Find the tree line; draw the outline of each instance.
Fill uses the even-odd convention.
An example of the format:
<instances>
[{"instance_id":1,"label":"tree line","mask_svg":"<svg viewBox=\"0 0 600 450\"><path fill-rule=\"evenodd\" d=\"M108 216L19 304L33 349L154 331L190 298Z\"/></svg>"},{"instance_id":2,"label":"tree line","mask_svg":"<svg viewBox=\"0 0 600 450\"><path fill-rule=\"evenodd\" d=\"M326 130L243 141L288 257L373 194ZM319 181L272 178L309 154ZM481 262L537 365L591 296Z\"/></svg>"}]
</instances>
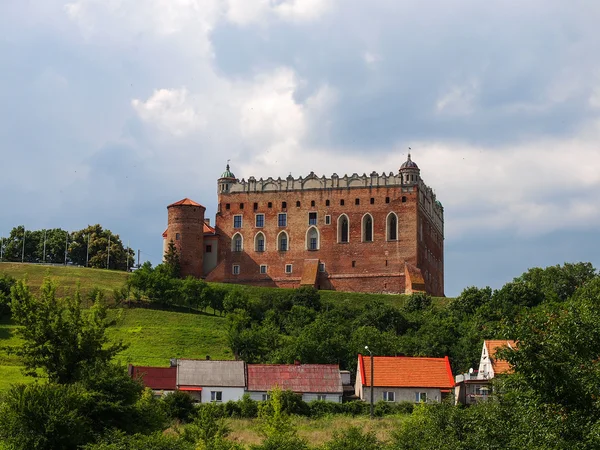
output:
<instances>
[{"instance_id":1,"label":"tree line","mask_svg":"<svg viewBox=\"0 0 600 450\"><path fill-rule=\"evenodd\" d=\"M96 268L108 268L114 270L124 270L135 265L135 252L131 249L124 247L119 235L97 224L74 232L69 232L60 228L36 230L27 230L22 225L13 228L8 237L0 239L2 261L17 262L62 264L67 263Z\"/></svg>"}]
</instances>

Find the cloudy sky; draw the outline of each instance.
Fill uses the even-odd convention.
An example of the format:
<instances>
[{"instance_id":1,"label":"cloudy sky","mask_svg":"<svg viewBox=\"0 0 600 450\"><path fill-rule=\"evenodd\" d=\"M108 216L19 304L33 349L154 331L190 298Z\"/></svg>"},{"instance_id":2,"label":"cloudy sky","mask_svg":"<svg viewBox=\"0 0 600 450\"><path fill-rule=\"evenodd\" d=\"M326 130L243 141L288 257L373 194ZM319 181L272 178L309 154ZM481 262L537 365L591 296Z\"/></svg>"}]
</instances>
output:
<instances>
[{"instance_id":1,"label":"cloudy sky","mask_svg":"<svg viewBox=\"0 0 600 450\"><path fill-rule=\"evenodd\" d=\"M469 285L499 287L528 268L584 260L600 266L600 134L600 2L584 0L542 0L487 2L476 0L368 0L2 0L0 4L0 144L2 175L0 179L0 234L6 236L12 227L23 223L27 228L62 227L72 231L97 222L111 229L155 263L160 261L162 232L166 225L166 205L187 196L205 205L214 221L217 180L228 158L238 178L296 175L396 171L411 147L422 176L445 206L446 244L446 294L453 296Z\"/></svg>"}]
</instances>

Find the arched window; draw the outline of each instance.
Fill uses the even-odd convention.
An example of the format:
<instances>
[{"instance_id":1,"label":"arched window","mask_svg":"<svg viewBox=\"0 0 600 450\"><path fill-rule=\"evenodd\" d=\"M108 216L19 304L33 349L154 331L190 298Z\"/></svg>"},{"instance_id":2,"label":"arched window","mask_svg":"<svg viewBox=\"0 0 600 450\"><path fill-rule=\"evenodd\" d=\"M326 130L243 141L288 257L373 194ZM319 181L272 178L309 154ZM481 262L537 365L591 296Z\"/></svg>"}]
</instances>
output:
<instances>
[{"instance_id":1,"label":"arched window","mask_svg":"<svg viewBox=\"0 0 600 450\"><path fill-rule=\"evenodd\" d=\"M307 230L306 237L306 246L307 250L318 250L320 245L319 238L319 233L316 227L311 227Z\"/></svg>"},{"instance_id":2,"label":"arched window","mask_svg":"<svg viewBox=\"0 0 600 450\"><path fill-rule=\"evenodd\" d=\"M338 219L338 243L345 243L349 242L349 222L348 217L343 213Z\"/></svg>"},{"instance_id":3,"label":"arched window","mask_svg":"<svg viewBox=\"0 0 600 450\"><path fill-rule=\"evenodd\" d=\"M243 251L243 238L240 233L236 233L232 238L231 250L235 252L239 252Z\"/></svg>"},{"instance_id":4,"label":"arched window","mask_svg":"<svg viewBox=\"0 0 600 450\"><path fill-rule=\"evenodd\" d=\"M386 236L388 241L393 241L398 239L398 220L396 215L394 212L390 212L387 217L386 222Z\"/></svg>"},{"instance_id":5,"label":"arched window","mask_svg":"<svg viewBox=\"0 0 600 450\"><path fill-rule=\"evenodd\" d=\"M371 215L367 213L363 216L362 223L362 241L365 242L372 242L373 240L373 219Z\"/></svg>"},{"instance_id":6,"label":"arched window","mask_svg":"<svg viewBox=\"0 0 600 450\"><path fill-rule=\"evenodd\" d=\"M281 231L278 235L277 240L277 249L280 251L288 251L289 249L289 239L288 235L285 231Z\"/></svg>"},{"instance_id":7,"label":"arched window","mask_svg":"<svg viewBox=\"0 0 600 450\"><path fill-rule=\"evenodd\" d=\"M257 252L264 252L266 249L266 244L265 235L261 232L260 232L256 234L255 239L254 246L255 246L254 250Z\"/></svg>"}]
</instances>

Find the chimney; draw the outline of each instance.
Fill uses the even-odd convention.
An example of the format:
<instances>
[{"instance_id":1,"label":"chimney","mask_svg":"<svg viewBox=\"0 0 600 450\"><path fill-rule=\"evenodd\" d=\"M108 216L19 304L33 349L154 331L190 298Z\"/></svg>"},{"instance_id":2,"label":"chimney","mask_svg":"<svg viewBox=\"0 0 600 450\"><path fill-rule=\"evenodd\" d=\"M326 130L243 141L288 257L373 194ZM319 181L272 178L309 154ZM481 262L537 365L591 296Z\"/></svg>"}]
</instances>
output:
<instances>
[{"instance_id":1,"label":"chimney","mask_svg":"<svg viewBox=\"0 0 600 450\"><path fill-rule=\"evenodd\" d=\"M204 218L204 222L205 224L210 226L210 218Z\"/></svg>"}]
</instances>

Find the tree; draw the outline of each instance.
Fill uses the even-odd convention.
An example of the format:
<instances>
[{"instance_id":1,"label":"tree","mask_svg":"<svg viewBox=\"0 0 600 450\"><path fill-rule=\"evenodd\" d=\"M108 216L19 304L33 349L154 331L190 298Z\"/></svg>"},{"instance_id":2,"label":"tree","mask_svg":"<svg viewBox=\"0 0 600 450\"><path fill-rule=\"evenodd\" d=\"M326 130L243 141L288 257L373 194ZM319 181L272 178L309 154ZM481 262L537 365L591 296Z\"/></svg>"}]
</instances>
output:
<instances>
[{"instance_id":1,"label":"tree","mask_svg":"<svg viewBox=\"0 0 600 450\"><path fill-rule=\"evenodd\" d=\"M110 343L105 331L115 322L107 320L107 309L97 301L89 311L83 311L81 307L81 299L78 291L71 297L60 299L56 297L56 285L46 277L37 298L33 296L24 281L18 281L11 291L11 308L14 321L20 326L16 331L23 341L21 347L12 347L11 352L21 357L27 375L38 377L37 369L42 369L52 382L68 383L80 380L88 367L98 364L106 364L118 353L127 347L121 343Z\"/></svg>"},{"instance_id":2,"label":"tree","mask_svg":"<svg viewBox=\"0 0 600 450\"><path fill-rule=\"evenodd\" d=\"M70 235L69 257L72 262L82 266L86 266L86 256L88 259L88 266L96 268L107 268L115 270L126 270L127 267L132 267L135 260L135 254L133 250L124 248L123 244L118 234L113 233L107 229L105 231L101 225L95 224L74 232Z\"/></svg>"},{"instance_id":3,"label":"tree","mask_svg":"<svg viewBox=\"0 0 600 450\"><path fill-rule=\"evenodd\" d=\"M8 275L4 274L0 274L0 317L10 312L10 291L16 280L12 277Z\"/></svg>"},{"instance_id":4,"label":"tree","mask_svg":"<svg viewBox=\"0 0 600 450\"><path fill-rule=\"evenodd\" d=\"M173 241L174 240L170 240L167 251L165 254L164 263L171 277L175 278L179 278L181 273L181 269L179 253Z\"/></svg>"},{"instance_id":5,"label":"tree","mask_svg":"<svg viewBox=\"0 0 600 450\"><path fill-rule=\"evenodd\" d=\"M373 431L363 433L359 427L353 426L341 431L334 430L333 438L323 446L323 450L381 450L384 448L381 442L377 438Z\"/></svg>"}]
</instances>

